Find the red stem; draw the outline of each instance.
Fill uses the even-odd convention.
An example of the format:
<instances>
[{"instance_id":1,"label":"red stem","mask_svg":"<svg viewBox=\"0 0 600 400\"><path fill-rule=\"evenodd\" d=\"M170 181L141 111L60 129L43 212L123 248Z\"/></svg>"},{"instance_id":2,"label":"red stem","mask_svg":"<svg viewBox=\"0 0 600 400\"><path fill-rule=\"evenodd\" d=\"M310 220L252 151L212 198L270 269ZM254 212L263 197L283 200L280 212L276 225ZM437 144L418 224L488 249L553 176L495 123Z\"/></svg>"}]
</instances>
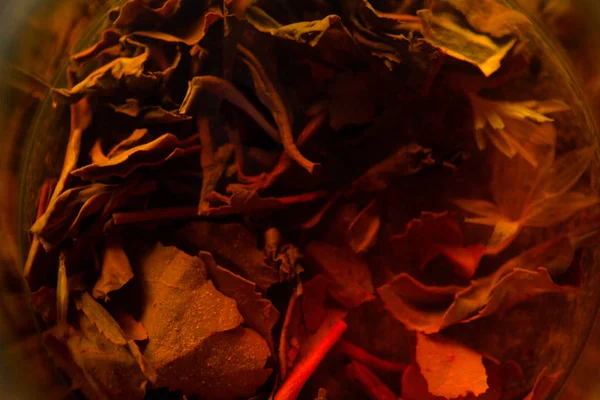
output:
<instances>
[{"instance_id":1,"label":"red stem","mask_svg":"<svg viewBox=\"0 0 600 400\"><path fill-rule=\"evenodd\" d=\"M338 349L352 359L366 365L368 367L384 371L395 372L403 372L407 368L407 364L384 360L371 354L362 348L355 345L343 339L338 345Z\"/></svg>"},{"instance_id":2,"label":"red stem","mask_svg":"<svg viewBox=\"0 0 600 400\"><path fill-rule=\"evenodd\" d=\"M300 391L329 351L341 337L348 327L343 320L336 323L328 333L309 356L301 362L295 366L291 373L275 395L274 400L294 400L298 398Z\"/></svg>"},{"instance_id":3,"label":"red stem","mask_svg":"<svg viewBox=\"0 0 600 400\"><path fill-rule=\"evenodd\" d=\"M113 214L114 225L121 225L137 223L154 221L191 218L199 216L197 207L173 207L171 208L161 208L128 212L122 212Z\"/></svg>"},{"instance_id":4,"label":"red stem","mask_svg":"<svg viewBox=\"0 0 600 400\"><path fill-rule=\"evenodd\" d=\"M346 372L350 378L358 384L369 397L371 400L397 400L398 396L393 393L377 376L364 365L355 361L346 366Z\"/></svg>"},{"instance_id":5,"label":"red stem","mask_svg":"<svg viewBox=\"0 0 600 400\"><path fill-rule=\"evenodd\" d=\"M121 212L113 214L114 225L121 225L144 222L193 218L205 216L213 217L235 215L235 214L281 209L296 204L310 202L325 197L328 193L325 191L316 191L293 196L270 198L266 198L255 203L249 203L244 207L237 207L225 206L208 209L202 215L198 215L198 211L197 207L174 207L160 208L128 212Z\"/></svg>"}]
</instances>

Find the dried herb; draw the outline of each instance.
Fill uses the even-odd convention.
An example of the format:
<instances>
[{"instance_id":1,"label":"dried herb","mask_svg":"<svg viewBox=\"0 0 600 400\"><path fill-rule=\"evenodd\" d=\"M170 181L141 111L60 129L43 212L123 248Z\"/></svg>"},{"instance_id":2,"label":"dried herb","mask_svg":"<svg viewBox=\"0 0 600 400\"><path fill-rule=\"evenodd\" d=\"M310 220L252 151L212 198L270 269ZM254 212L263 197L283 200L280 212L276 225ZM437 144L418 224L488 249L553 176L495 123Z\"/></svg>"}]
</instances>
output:
<instances>
[{"instance_id":1,"label":"dried herb","mask_svg":"<svg viewBox=\"0 0 600 400\"><path fill-rule=\"evenodd\" d=\"M54 105L70 104L70 135L60 176L47 178L41 187L24 274L32 290L32 306L48 326L43 338L56 364L87 398L150 398L169 391L204 399L356 399L459 400L542 399L551 396L560 374L549 375L538 360L502 346L519 342L529 331L544 332L548 327L538 321L497 332L498 323L509 325L533 301L545 304L546 295L569 302L586 278L589 247L597 244L599 230L596 156L593 143L574 133L580 109L549 79L551 66L536 60L526 39L532 26L526 16L496 0L371 0L278 2L274 0L130 0L112 10L96 43L72 56L67 88L52 88ZM554 343L539 343L532 355L559 353ZM532 76L534 66L545 73Z\"/></svg>"}]
</instances>

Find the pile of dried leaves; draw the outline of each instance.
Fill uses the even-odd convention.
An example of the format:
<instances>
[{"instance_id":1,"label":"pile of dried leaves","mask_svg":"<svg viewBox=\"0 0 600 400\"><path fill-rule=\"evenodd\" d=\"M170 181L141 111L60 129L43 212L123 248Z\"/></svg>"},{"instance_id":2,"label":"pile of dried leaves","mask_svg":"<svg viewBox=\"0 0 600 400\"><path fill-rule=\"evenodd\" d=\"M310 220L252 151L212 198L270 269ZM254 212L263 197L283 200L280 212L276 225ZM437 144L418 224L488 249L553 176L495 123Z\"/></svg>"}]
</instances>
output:
<instances>
[{"instance_id":1,"label":"pile of dried leaves","mask_svg":"<svg viewBox=\"0 0 600 400\"><path fill-rule=\"evenodd\" d=\"M515 361L496 359L499 349L470 348L468 342L446 334L446 329L481 319L500 318L516 305L548 293L569 294L580 284L580 250L593 242L599 228L597 196L591 183L595 151L579 139L563 133L554 118L570 119L570 108L558 98L523 98L524 93L545 93L526 43L527 18L493 0L301 0L288 2L271 0L131 0L110 13L105 31L94 46L72 56L68 87L51 91L57 107L71 106L71 132L61 175L43 185L25 272L35 309L49 325L43 338L58 367L68 374L72 387L92 399L162 397L210 399L481 399L544 399L562 371L524 371Z\"/></svg>"}]
</instances>

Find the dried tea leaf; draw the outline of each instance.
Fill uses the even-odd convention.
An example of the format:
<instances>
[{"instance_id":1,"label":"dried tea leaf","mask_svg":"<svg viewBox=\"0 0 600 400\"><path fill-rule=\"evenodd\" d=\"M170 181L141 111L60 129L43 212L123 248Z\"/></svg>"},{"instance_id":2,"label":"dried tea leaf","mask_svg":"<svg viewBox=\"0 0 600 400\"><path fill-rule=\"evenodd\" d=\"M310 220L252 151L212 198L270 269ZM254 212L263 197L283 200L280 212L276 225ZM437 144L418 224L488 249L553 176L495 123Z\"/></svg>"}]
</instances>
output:
<instances>
[{"instance_id":1,"label":"dried tea leaf","mask_svg":"<svg viewBox=\"0 0 600 400\"><path fill-rule=\"evenodd\" d=\"M149 52L147 48L143 53L134 57L120 57L110 62L95 70L83 80L70 89L52 89L51 95L56 103L75 103L84 97L92 94L105 95L111 95L121 88L143 90L151 88L159 82L157 78L152 72L146 72L144 67L149 59Z\"/></svg>"},{"instance_id":2,"label":"dried tea leaf","mask_svg":"<svg viewBox=\"0 0 600 400\"><path fill-rule=\"evenodd\" d=\"M181 105L179 112L182 114L189 114L195 106L196 100L202 92L206 91L225 99L242 110L247 114L276 142L280 142L280 134L265 118L259 110L231 83L218 77L210 76L199 76L192 79L189 83L187 93Z\"/></svg>"},{"instance_id":3,"label":"dried tea leaf","mask_svg":"<svg viewBox=\"0 0 600 400\"><path fill-rule=\"evenodd\" d=\"M198 250L202 250L210 252L220 264L235 272L240 271L242 276L256 284L259 289L263 292L274 283L279 282L278 270L265 263L263 253L256 247L257 237L242 225L235 223L226 223L222 224L204 221L198 221L192 223L176 232L177 238L188 245L192 245Z\"/></svg>"},{"instance_id":4,"label":"dried tea leaf","mask_svg":"<svg viewBox=\"0 0 600 400\"><path fill-rule=\"evenodd\" d=\"M364 253L370 250L374 246L377 241L379 230L381 225L381 221L375 200L373 200L366 206L365 206L351 223L348 230L349 241L352 249L357 253Z\"/></svg>"},{"instance_id":5,"label":"dried tea leaf","mask_svg":"<svg viewBox=\"0 0 600 400\"><path fill-rule=\"evenodd\" d=\"M415 174L428 165L432 165L434 161L430 158L431 150L414 143L402 147L392 155L371 168L355 181L352 185L353 190L372 192L384 190L390 185L402 177Z\"/></svg>"},{"instance_id":6,"label":"dried tea leaf","mask_svg":"<svg viewBox=\"0 0 600 400\"><path fill-rule=\"evenodd\" d=\"M72 175L88 180L94 181L107 179L111 177L119 177L124 178L137 169L143 167L152 167L160 165L167 161L182 157L185 155L199 150L199 146L190 146L186 148L184 146L175 135L167 133L148 143L130 148L117 154L105 162L97 164L93 163L72 171Z\"/></svg>"},{"instance_id":7,"label":"dried tea leaf","mask_svg":"<svg viewBox=\"0 0 600 400\"><path fill-rule=\"evenodd\" d=\"M311 241L306 248L306 256L309 262L326 278L329 294L338 302L348 308L355 308L368 301L374 300L371 274L368 265L347 250L330 245L324 242Z\"/></svg>"},{"instance_id":8,"label":"dried tea leaf","mask_svg":"<svg viewBox=\"0 0 600 400\"><path fill-rule=\"evenodd\" d=\"M83 219L91 215L100 211L111 196L110 191L116 186L96 183L90 185L77 187L67 190L50 203L48 208L42 217L37 220L31 228L31 232L37 235L45 249L50 249L61 243L65 238L77 236L80 224Z\"/></svg>"},{"instance_id":9,"label":"dried tea leaf","mask_svg":"<svg viewBox=\"0 0 600 400\"><path fill-rule=\"evenodd\" d=\"M81 148L82 135L90 126L92 122L92 111L90 105L87 100L83 99L70 106L70 133L65 154L63 165L60 175L50 199L50 203L46 209L45 213L35 221L48 221L50 210L54 208L59 196L64 192L69 183L71 177L70 172L75 169L80 156ZM43 254L43 244L38 235L34 233L32 241L24 268L24 276L30 285L40 276L44 274L43 267L47 257Z\"/></svg>"},{"instance_id":10,"label":"dried tea leaf","mask_svg":"<svg viewBox=\"0 0 600 400\"><path fill-rule=\"evenodd\" d=\"M88 294L84 293L80 298L76 299L77 309L83 311L78 313L78 320L77 329L71 328L63 341L53 330L47 332L46 341L51 337L57 342L63 342L63 351L59 353L52 351L53 355L61 360L62 365L72 378L78 382L84 381L83 389L90 398L143 398L148 381L153 382L155 377L152 369L148 367L137 346L132 342L126 340L122 332L115 321L106 310L91 298ZM57 349L56 345L50 349Z\"/></svg>"},{"instance_id":11,"label":"dried tea leaf","mask_svg":"<svg viewBox=\"0 0 600 400\"><path fill-rule=\"evenodd\" d=\"M286 152L290 158L311 173L320 166L320 164L309 161L299 151L294 141L291 119L288 111L278 91L274 76L269 76L260 62L248 49L238 44L236 47L243 56L242 60L250 70L254 82L255 88L261 99L268 98L267 103L274 119L279 129L281 141Z\"/></svg>"},{"instance_id":12,"label":"dried tea leaf","mask_svg":"<svg viewBox=\"0 0 600 400\"><path fill-rule=\"evenodd\" d=\"M178 378L186 383L182 386L183 392L196 394L203 399L214 400L250 398L267 379L272 371L264 368L267 360L271 354L268 346L264 339L255 331L248 328L239 327L232 330L213 335L206 339L195 353L181 360L185 367L178 371Z\"/></svg>"},{"instance_id":13,"label":"dried tea leaf","mask_svg":"<svg viewBox=\"0 0 600 400\"><path fill-rule=\"evenodd\" d=\"M481 355L460 343L438 336L429 336L417 333L416 360L423 376L427 382L428 391L435 396L442 396L448 398L453 398L471 393L477 396L486 392L488 388L486 371Z\"/></svg>"},{"instance_id":14,"label":"dried tea leaf","mask_svg":"<svg viewBox=\"0 0 600 400\"><path fill-rule=\"evenodd\" d=\"M121 34L118 31L110 29L106 29L102 34L101 40L94 45L78 53L71 56L71 61L77 65L81 65L86 63L96 58L107 50L115 46L119 45L119 39L121 38Z\"/></svg>"},{"instance_id":15,"label":"dried tea leaf","mask_svg":"<svg viewBox=\"0 0 600 400\"><path fill-rule=\"evenodd\" d=\"M485 306L477 315L469 319L469 321L494 314L501 314L508 310L517 304L540 294L556 292L565 292L574 288L560 286L553 282L552 278L546 269L542 268L538 268L533 271L516 268L498 281L494 287L492 293Z\"/></svg>"},{"instance_id":16,"label":"dried tea leaf","mask_svg":"<svg viewBox=\"0 0 600 400\"><path fill-rule=\"evenodd\" d=\"M488 388L486 392L476 396L472 393L462 396L457 397L456 400L500 400L505 393L504 390L514 380L520 380L523 376L521 369L516 363L512 362L502 363L489 357L483 356L483 364L486 370ZM416 364L411 364L406 369L402 377L402 398L406 400L444 400L448 397L436 396L430 393L428 388L428 384L423 375ZM506 398L513 398L509 396Z\"/></svg>"},{"instance_id":17,"label":"dried tea leaf","mask_svg":"<svg viewBox=\"0 0 600 400\"><path fill-rule=\"evenodd\" d=\"M147 123L159 123L164 124L177 123L191 120L191 117L186 115L182 115L174 111L169 111L159 106L147 105L140 105L139 100L133 98L125 99L125 103L117 105L109 104L109 105L116 113L135 118Z\"/></svg>"},{"instance_id":18,"label":"dried tea leaf","mask_svg":"<svg viewBox=\"0 0 600 400\"><path fill-rule=\"evenodd\" d=\"M118 17L114 22L115 26L122 28L132 28L160 24L173 17L179 9L181 5L181 0L164 0L157 2L158 7L151 6L149 1L143 0L129 0L120 10Z\"/></svg>"},{"instance_id":19,"label":"dried tea leaf","mask_svg":"<svg viewBox=\"0 0 600 400\"><path fill-rule=\"evenodd\" d=\"M214 190L229 164L235 150L234 146L230 144L226 144L220 147L217 151L213 153L212 144L210 140L210 136L206 140L205 134L210 135L207 128L200 126L200 132L202 145L201 156L201 163L203 178L199 205L198 210L199 214L206 212L210 208L210 204L206 200L207 195Z\"/></svg>"},{"instance_id":20,"label":"dried tea leaf","mask_svg":"<svg viewBox=\"0 0 600 400\"><path fill-rule=\"evenodd\" d=\"M449 14L443 14L435 15L429 10L426 9L416 12L421 19L423 29L422 33L426 41L444 53L459 60L465 61L478 67L485 76L489 76L499 69L501 61L516 43L516 39L512 39L498 43L493 40L488 36L476 33L463 27Z\"/></svg>"},{"instance_id":21,"label":"dried tea leaf","mask_svg":"<svg viewBox=\"0 0 600 400\"><path fill-rule=\"evenodd\" d=\"M233 372L237 375L239 396L250 395L266 380L269 372L263 369L267 358L270 354L267 343L259 334L250 329L236 329L244 320L237 308L235 300L225 296L217 290L207 276L206 266L200 258L190 256L174 247L164 247L158 242L149 252L141 257L138 263L144 286L146 304L140 322L147 328L149 340L144 354L157 371L157 385L182 390L186 393L197 394L211 398L234 398L238 396L224 397ZM210 368L194 368L194 366L210 364L212 359L216 363ZM210 377L211 384L206 383Z\"/></svg>"},{"instance_id":22,"label":"dried tea leaf","mask_svg":"<svg viewBox=\"0 0 600 400\"><path fill-rule=\"evenodd\" d=\"M498 38L509 35L522 34L531 24L528 18L521 13L500 3L496 0L441 0L450 4L464 15L471 26L479 32L486 33Z\"/></svg>"},{"instance_id":23,"label":"dried tea leaf","mask_svg":"<svg viewBox=\"0 0 600 400\"><path fill-rule=\"evenodd\" d=\"M278 22L257 5L258 1L250 0L245 11L245 17L250 24L257 30L271 35L276 37L301 43L305 43L311 46L316 46L329 29L336 27L343 28L340 17L336 15L329 15L320 20L295 22L287 25L283 25Z\"/></svg>"},{"instance_id":24,"label":"dried tea leaf","mask_svg":"<svg viewBox=\"0 0 600 400\"><path fill-rule=\"evenodd\" d=\"M118 143L112 148L106 156L107 160L113 158L121 154L126 151L130 150L138 146L145 145L152 141L152 138L148 130L149 129L135 129L129 136Z\"/></svg>"},{"instance_id":25,"label":"dried tea leaf","mask_svg":"<svg viewBox=\"0 0 600 400\"><path fill-rule=\"evenodd\" d=\"M574 249L568 237L558 237L534 247L507 261L497 271L486 277L473 280L467 288L452 287L427 287L406 275L400 275L390 282L378 288L377 291L387 310L409 329L429 334L439 332L439 330L462 321L480 318L479 312L491 301L489 312L501 310L492 298L496 292L501 298L513 285L518 286L512 279L519 277L530 277L519 272L511 275L515 270L538 271L542 267L551 277L558 277L567 271L573 260ZM529 297L516 292L514 296L502 303L511 306ZM539 284L531 294L540 294L545 289L556 291L555 285Z\"/></svg>"},{"instance_id":26,"label":"dried tea leaf","mask_svg":"<svg viewBox=\"0 0 600 400\"><path fill-rule=\"evenodd\" d=\"M131 33L132 36L150 38L170 43L183 43L189 46L193 46L199 43L205 37L208 32L210 27L216 22L224 18L222 8L218 4L208 6L200 12L200 10L194 10L193 19L188 15L185 16L187 20L185 24L169 24L168 29L161 28L161 30L151 30L152 26L147 26L143 28L147 30L137 30ZM180 12L176 17L183 16Z\"/></svg>"},{"instance_id":27,"label":"dried tea leaf","mask_svg":"<svg viewBox=\"0 0 600 400\"><path fill-rule=\"evenodd\" d=\"M106 239L100 275L93 288L92 294L95 299L101 298L105 301L109 300L108 293L119 289L124 286L127 282L133 278L133 272L127 256L123 248L122 239L117 235L111 235Z\"/></svg>"},{"instance_id":28,"label":"dried tea leaf","mask_svg":"<svg viewBox=\"0 0 600 400\"><path fill-rule=\"evenodd\" d=\"M149 380L148 371L144 372L143 360L136 345L132 342L126 345L119 345L107 339L88 318L84 313L80 312L78 316L78 330L72 329L65 341L52 330L46 332L44 340L59 367L69 374L75 387L80 387L87 397L91 399L104 399L108 398L123 399L144 399L145 389Z\"/></svg>"},{"instance_id":29,"label":"dried tea leaf","mask_svg":"<svg viewBox=\"0 0 600 400\"><path fill-rule=\"evenodd\" d=\"M258 332L269 344L273 353L274 351L274 345L272 337L272 331L280 316L279 312L268 299L264 298L261 294L256 291L256 284L222 267L217 265L211 254L202 250L199 255L216 287L222 294L235 300L238 309L244 320L244 324Z\"/></svg>"},{"instance_id":30,"label":"dried tea leaf","mask_svg":"<svg viewBox=\"0 0 600 400\"><path fill-rule=\"evenodd\" d=\"M123 331L126 338L130 341L143 341L148 339L148 335L147 331L144 326L129 314L126 312L119 309L113 312L113 314L115 319Z\"/></svg>"},{"instance_id":31,"label":"dried tea leaf","mask_svg":"<svg viewBox=\"0 0 600 400\"><path fill-rule=\"evenodd\" d=\"M465 278L472 277L477 268L482 257L485 247L480 245L466 246L465 248L463 233L455 217L447 212L440 213L422 212L420 218L414 219L407 224L405 232L391 237L394 252L401 261L421 270L431 261L440 255L444 256L451 264L456 274Z\"/></svg>"}]
</instances>

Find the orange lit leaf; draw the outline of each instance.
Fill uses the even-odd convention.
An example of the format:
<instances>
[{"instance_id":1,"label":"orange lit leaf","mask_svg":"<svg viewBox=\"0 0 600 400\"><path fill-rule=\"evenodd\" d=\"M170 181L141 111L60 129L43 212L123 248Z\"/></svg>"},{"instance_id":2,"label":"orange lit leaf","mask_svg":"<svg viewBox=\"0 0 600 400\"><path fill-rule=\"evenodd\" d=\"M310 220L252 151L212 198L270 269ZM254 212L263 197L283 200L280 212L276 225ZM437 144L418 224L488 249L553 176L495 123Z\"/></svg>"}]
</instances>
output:
<instances>
[{"instance_id":1,"label":"orange lit leaf","mask_svg":"<svg viewBox=\"0 0 600 400\"><path fill-rule=\"evenodd\" d=\"M448 398L453 398L471 393L477 396L486 392L488 388L487 375L482 356L478 353L460 343L438 336L429 336L417 333L416 361L427 384L429 393Z\"/></svg>"},{"instance_id":2,"label":"orange lit leaf","mask_svg":"<svg viewBox=\"0 0 600 400\"><path fill-rule=\"evenodd\" d=\"M451 15L447 14L433 15L432 11L425 9L416 12L421 19L423 29L422 34L428 42L450 56L470 63L478 67L485 76L489 76L499 69L501 61L504 57L516 43L516 38L502 43L497 43L489 37L472 31L461 26Z\"/></svg>"},{"instance_id":3,"label":"orange lit leaf","mask_svg":"<svg viewBox=\"0 0 600 400\"><path fill-rule=\"evenodd\" d=\"M361 260L350 251L319 241L311 241L306 248L306 254L307 260L313 264L325 277L327 281L329 294L336 300L347 308L355 308L368 301L374 300L372 278L368 265Z\"/></svg>"}]
</instances>

